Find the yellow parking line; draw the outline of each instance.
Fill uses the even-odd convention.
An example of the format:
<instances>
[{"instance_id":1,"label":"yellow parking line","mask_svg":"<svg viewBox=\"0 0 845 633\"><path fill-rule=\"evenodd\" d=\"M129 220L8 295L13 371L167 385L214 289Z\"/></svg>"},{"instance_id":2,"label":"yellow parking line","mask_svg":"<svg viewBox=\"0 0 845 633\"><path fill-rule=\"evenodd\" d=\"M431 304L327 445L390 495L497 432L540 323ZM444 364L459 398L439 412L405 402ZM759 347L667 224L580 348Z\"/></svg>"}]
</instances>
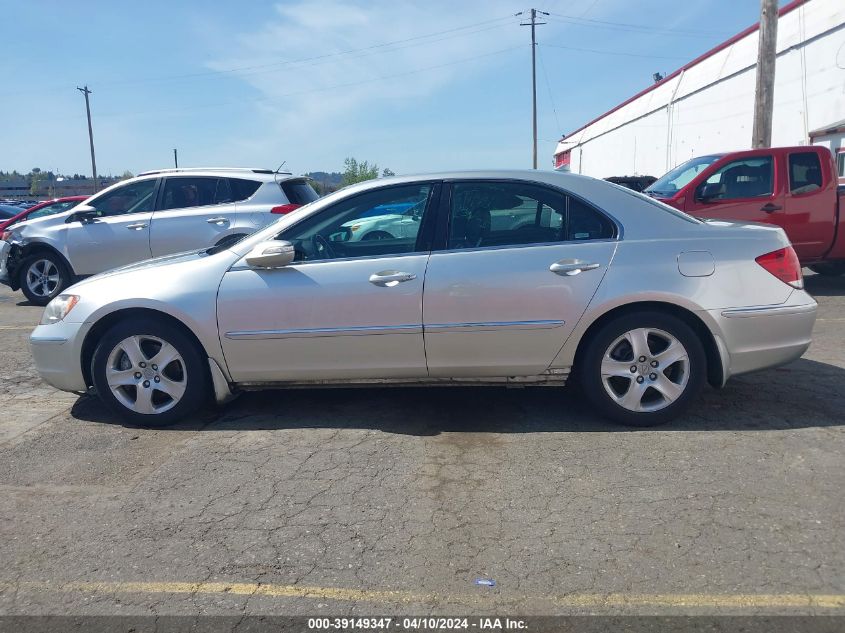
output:
<instances>
[{"instance_id":1,"label":"yellow parking line","mask_svg":"<svg viewBox=\"0 0 845 633\"><path fill-rule=\"evenodd\" d=\"M318 599L354 602L389 603L429 603L435 601L463 604L484 604L491 596L483 593L471 594L443 595L396 590L373 590L348 588L252 583L188 582L0 582L0 591L33 591L156 594L221 594ZM845 595L841 594L637 594L611 593L607 594L575 594L552 596L526 596L526 599L548 601L562 607L579 608L651 607L756 609L777 608L800 609L845 609Z\"/></svg>"}]
</instances>

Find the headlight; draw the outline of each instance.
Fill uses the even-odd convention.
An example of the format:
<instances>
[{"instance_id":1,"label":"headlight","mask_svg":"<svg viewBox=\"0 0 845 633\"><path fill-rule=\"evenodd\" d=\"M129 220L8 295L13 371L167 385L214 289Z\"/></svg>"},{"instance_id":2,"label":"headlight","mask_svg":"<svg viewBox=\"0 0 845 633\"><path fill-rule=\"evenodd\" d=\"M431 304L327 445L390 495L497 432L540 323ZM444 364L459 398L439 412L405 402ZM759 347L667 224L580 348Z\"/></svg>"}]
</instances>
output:
<instances>
[{"instance_id":1,"label":"headlight","mask_svg":"<svg viewBox=\"0 0 845 633\"><path fill-rule=\"evenodd\" d=\"M41 325L56 323L64 319L71 310L72 310L81 298L76 295L63 295L56 296L46 307L40 322Z\"/></svg>"}]
</instances>

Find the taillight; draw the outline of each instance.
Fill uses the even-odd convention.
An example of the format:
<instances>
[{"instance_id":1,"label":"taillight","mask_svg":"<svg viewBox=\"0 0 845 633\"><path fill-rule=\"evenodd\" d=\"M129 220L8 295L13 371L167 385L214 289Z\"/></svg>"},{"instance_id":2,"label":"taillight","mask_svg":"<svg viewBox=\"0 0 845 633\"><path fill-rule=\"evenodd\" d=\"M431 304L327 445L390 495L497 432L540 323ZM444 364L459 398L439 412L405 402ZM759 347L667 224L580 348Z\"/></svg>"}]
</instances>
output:
<instances>
[{"instance_id":1,"label":"taillight","mask_svg":"<svg viewBox=\"0 0 845 633\"><path fill-rule=\"evenodd\" d=\"M786 247L760 256L754 260L761 266L777 278L795 288L803 288L803 283L802 268L797 256L791 245Z\"/></svg>"},{"instance_id":2,"label":"taillight","mask_svg":"<svg viewBox=\"0 0 845 633\"><path fill-rule=\"evenodd\" d=\"M281 205L272 208L270 212L274 214L286 214L292 212L303 205L292 203Z\"/></svg>"}]
</instances>

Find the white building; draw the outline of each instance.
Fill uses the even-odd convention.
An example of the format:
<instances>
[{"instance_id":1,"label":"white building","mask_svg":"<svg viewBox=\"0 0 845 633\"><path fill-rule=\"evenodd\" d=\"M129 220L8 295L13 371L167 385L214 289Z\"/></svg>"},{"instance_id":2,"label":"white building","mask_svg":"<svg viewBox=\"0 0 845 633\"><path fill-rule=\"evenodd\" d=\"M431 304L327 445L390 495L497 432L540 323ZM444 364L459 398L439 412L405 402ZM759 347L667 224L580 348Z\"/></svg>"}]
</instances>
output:
<instances>
[{"instance_id":1,"label":"white building","mask_svg":"<svg viewBox=\"0 0 845 633\"><path fill-rule=\"evenodd\" d=\"M596 177L643 175L659 176L693 156L751 148L751 143L759 25L755 24L565 137L559 142L555 154L555 167ZM772 144L778 146L823 144L838 154L839 176L845 176L845 0L794 0L780 9L777 33L777 51Z\"/></svg>"}]
</instances>

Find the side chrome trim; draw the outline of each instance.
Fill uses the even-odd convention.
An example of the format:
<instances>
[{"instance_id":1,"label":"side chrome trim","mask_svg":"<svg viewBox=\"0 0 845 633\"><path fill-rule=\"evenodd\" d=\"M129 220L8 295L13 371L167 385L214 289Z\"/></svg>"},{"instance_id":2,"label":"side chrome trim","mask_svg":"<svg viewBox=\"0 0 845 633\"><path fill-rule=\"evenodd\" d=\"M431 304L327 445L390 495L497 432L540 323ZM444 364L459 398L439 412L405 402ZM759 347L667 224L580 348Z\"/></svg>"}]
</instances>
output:
<instances>
[{"instance_id":1,"label":"side chrome trim","mask_svg":"<svg viewBox=\"0 0 845 633\"><path fill-rule=\"evenodd\" d=\"M60 345L65 343L69 340L67 338L59 337L30 337L30 343L34 345L40 345L44 344L55 345Z\"/></svg>"},{"instance_id":2,"label":"side chrome trim","mask_svg":"<svg viewBox=\"0 0 845 633\"><path fill-rule=\"evenodd\" d=\"M808 304L785 306L778 305L774 306L756 306L741 308L735 308L722 310L721 315L726 318L737 318L802 314L811 313L817 311L817 304Z\"/></svg>"},{"instance_id":3,"label":"side chrome trim","mask_svg":"<svg viewBox=\"0 0 845 633\"><path fill-rule=\"evenodd\" d=\"M537 320L532 321L482 322L411 325L379 326L359 326L344 328L279 329L269 330L230 331L225 333L226 338L232 340L249 340L326 337L341 336L397 334L420 334L425 331L440 332L456 332L483 331L503 329L550 329L563 326L566 322L558 320Z\"/></svg>"},{"instance_id":4,"label":"side chrome trim","mask_svg":"<svg viewBox=\"0 0 845 633\"><path fill-rule=\"evenodd\" d=\"M442 332L455 332L482 331L504 329L551 329L563 326L566 322L559 320L535 320L533 321L480 322L451 323L439 324L424 324L423 328L425 331Z\"/></svg>"},{"instance_id":5,"label":"side chrome trim","mask_svg":"<svg viewBox=\"0 0 845 633\"><path fill-rule=\"evenodd\" d=\"M226 331L225 337L232 340L248 340L321 337L365 335L400 334L421 334L423 328L419 325L398 325L394 326L360 326L344 328L281 329L273 330Z\"/></svg>"}]
</instances>

